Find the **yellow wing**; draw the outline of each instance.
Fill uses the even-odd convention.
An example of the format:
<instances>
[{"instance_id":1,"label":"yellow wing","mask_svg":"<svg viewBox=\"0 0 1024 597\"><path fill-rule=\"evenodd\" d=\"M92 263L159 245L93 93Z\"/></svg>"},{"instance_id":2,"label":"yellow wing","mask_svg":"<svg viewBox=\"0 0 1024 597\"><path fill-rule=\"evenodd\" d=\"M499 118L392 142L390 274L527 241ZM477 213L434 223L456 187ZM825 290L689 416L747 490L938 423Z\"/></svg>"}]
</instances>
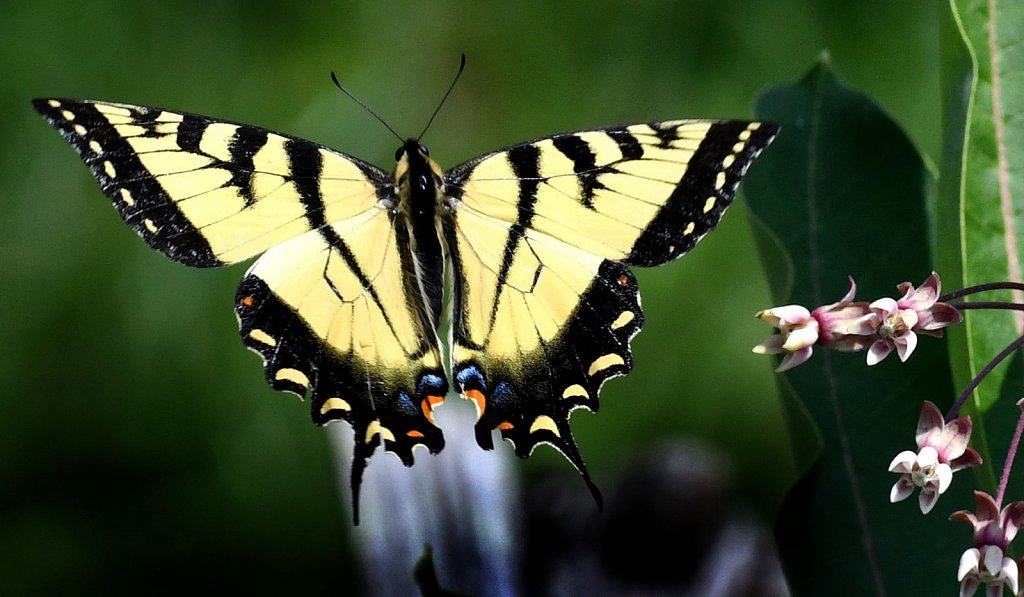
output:
<instances>
[{"instance_id":1,"label":"yellow wing","mask_svg":"<svg viewBox=\"0 0 1024 597\"><path fill-rule=\"evenodd\" d=\"M491 433L496 427L524 458L541 442L553 444L578 468L599 501L569 428L569 415L576 407L597 411L599 390L606 379L628 373L632 366L630 340L644 325L636 281L626 265L656 266L681 256L718 223L750 163L773 138L778 127L756 122L720 121L672 121L621 126L552 136L508 148L452 169L444 177L453 215L444 227L455 270L453 377L458 392L478 405L477 441L485 450L492 447Z\"/></svg>"},{"instance_id":2,"label":"yellow wing","mask_svg":"<svg viewBox=\"0 0 1024 597\"><path fill-rule=\"evenodd\" d=\"M78 151L124 219L152 247L185 264L204 267L234 263L264 252L248 271L238 291L235 306L243 342L264 358L267 381L273 388L311 397L312 418L318 425L344 418L356 431L351 490L356 501L365 463L379 444L411 466L413 446L424 445L435 454L445 445L441 432L433 423L432 408L444 399L448 386L440 360L437 336L416 281L407 227L394 224L396 200L393 177L366 163L308 141L250 126L155 108L64 99L35 100L34 106Z\"/></svg>"},{"instance_id":3,"label":"yellow wing","mask_svg":"<svg viewBox=\"0 0 1024 597\"><path fill-rule=\"evenodd\" d=\"M35 99L34 106L79 153L123 218L151 247L186 265L205 267L235 263L257 255L268 248L325 224L357 216L376 205L378 188L389 185L391 176L364 162L305 140L255 127L196 115L133 105L62 99Z\"/></svg>"}]
</instances>

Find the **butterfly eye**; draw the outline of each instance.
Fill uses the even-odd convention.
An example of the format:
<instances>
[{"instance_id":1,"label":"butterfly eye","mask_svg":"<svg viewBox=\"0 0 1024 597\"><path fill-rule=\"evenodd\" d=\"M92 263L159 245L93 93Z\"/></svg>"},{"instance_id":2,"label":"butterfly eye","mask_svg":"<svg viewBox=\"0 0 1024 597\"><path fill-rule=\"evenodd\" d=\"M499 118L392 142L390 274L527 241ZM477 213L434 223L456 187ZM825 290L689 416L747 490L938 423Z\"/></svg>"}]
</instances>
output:
<instances>
[{"instance_id":1,"label":"butterfly eye","mask_svg":"<svg viewBox=\"0 0 1024 597\"><path fill-rule=\"evenodd\" d=\"M419 148L420 152L425 156L429 156L429 151L427 147L421 144L420 143Z\"/></svg>"},{"instance_id":2,"label":"butterfly eye","mask_svg":"<svg viewBox=\"0 0 1024 597\"><path fill-rule=\"evenodd\" d=\"M395 160L396 162L401 160L401 158L404 153L404 147L400 147L396 150L395 155Z\"/></svg>"}]
</instances>

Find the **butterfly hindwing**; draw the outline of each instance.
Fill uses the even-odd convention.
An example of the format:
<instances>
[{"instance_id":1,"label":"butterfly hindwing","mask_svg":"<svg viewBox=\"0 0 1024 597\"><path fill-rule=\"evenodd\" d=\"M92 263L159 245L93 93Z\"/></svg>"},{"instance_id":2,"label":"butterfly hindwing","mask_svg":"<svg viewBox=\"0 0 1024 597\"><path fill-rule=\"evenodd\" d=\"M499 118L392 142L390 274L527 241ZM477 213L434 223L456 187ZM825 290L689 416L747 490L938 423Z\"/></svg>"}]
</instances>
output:
<instances>
[{"instance_id":1,"label":"butterfly hindwing","mask_svg":"<svg viewBox=\"0 0 1024 597\"><path fill-rule=\"evenodd\" d=\"M526 457L538 443L550 443L564 453L590 483L569 427L569 415L576 407L597 411L600 386L608 379L628 373L632 366L630 341L644 323L635 279L626 265L657 265L681 256L719 222L749 164L772 139L778 128L768 124L732 121L673 121L630 125L558 135L515 146L474 160L451 170L446 176L455 219L445 230L456 273L453 380L458 391L478 405L477 440L482 447L490 448L493 428L514 443L518 455Z\"/></svg>"},{"instance_id":2,"label":"butterfly hindwing","mask_svg":"<svg viewBox=\"0 0 1024 597\"><path fill-rule=\"evenodd\" d=\"M236 295L236 310L244 343L264 357L268 383L276 389L290 391L304 397L310 391L313 421L322 425L339 418L350 423L356 435L351 485L355 505L364 465L379 444L399 457L405 465L413 465L413 447L424 444L432 454L441 450L445 444L440 429L434 425L432 409L443 400L448 388L441 362L434 330L428 328L422 309L409 309L419 298L408 276L399 275L411 266L407 240L394 238L403 228L393 226L389 210L377 210L361 218L354 218L303 234L268 250L248 271Z\"/></svg>"}]
</instances>

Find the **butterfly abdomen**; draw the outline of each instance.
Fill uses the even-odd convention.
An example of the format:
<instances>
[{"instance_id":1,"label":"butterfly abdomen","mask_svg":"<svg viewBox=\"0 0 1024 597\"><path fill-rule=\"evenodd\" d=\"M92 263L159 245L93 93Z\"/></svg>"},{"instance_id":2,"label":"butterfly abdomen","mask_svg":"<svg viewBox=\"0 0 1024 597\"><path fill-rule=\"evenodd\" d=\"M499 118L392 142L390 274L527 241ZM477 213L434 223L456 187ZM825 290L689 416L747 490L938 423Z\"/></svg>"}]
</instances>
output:
<instances>
[{"instance_id":1,"label":"butterfly abdomen","mask_svg":"<svg viewBox=\"0 0 1024 597\"><path fill-rule=\"evenodd\" d=\"M426 148L414 139L408 139L395 155L398 159L395 172L396 192L399 198L399 217L406 219L407 240L414 260L415 278L427 310L427 328L436 330L440 319L443 290L444 257L439 235L437 208L439 204L443 187L440 168L429 157Z\"/></svg>"}]
</instances>

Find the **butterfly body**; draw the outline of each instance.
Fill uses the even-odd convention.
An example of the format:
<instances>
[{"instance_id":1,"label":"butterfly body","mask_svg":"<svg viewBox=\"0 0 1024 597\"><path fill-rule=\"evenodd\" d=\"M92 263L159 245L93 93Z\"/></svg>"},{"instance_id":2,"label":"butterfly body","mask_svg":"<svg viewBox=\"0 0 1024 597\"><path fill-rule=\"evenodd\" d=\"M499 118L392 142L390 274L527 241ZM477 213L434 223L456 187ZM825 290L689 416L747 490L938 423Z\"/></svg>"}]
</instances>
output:
<instances>
[{"instance_id":1,"label":"butterfly body","mask_svg":"<svg viewBox=\"0 0 1024 597\"><path fill-rule=\"evenodd\" d=\"M346 420L356 432L351 486L356 497L367 460L381 446L411 466L416 445L436 454L445 444L432 412L452 389L477 407L477 444L490 450L495 429L525 458L541 442L554 446L572 462L600 502L571 432L568 419L576 408L597 411L601 385L633 368L630 342L645 322L632 266L655 266L680 257L719 222L748 166L775 136L778 127L758 122L693 120L631 124L560 134L510 146L444 171L415 138L402 142L393 173L307 140L243 124L157 108L81 100L40 99L33 104L79 153L123 218L151 247L188 266L222 266L259 256L246 273L235 296L235 310L243 343L262 356L269 385L309 399L314 423ZM448 343L440 341L444 304L450 304ZM450 280L450 295L445 302L445 279Z\"/></svg>"}]
</instances>

